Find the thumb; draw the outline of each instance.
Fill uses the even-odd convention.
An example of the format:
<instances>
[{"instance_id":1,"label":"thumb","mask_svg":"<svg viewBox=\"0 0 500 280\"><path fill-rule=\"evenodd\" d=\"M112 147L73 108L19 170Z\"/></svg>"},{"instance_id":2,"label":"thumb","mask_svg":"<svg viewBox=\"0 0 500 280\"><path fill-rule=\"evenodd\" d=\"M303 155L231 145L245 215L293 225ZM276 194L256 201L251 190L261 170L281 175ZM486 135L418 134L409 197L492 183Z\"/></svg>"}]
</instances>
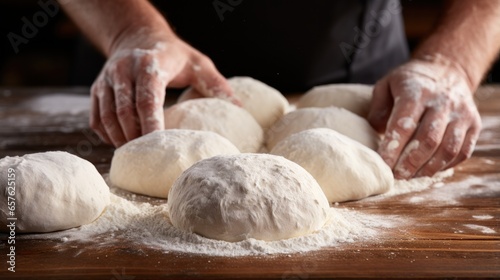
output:
<instances>
[{"instance_id":1,"label":"thumb","mask_svg":"<svg viewBox=\"0 0 500 280\"><path fill-rule=\"evenodd\" d=\"M202 95L206 97L214 97L224 99L229 101L234 104L238 106L242 105L241 101L234 95L233 91L230 86L226 79L223 75L219 73L215 66L210 59L207 58L202 60L199 64L193 64L192 68L193 74L193 79L191 83L192 87Z\"/></svg>"}]
</instances>

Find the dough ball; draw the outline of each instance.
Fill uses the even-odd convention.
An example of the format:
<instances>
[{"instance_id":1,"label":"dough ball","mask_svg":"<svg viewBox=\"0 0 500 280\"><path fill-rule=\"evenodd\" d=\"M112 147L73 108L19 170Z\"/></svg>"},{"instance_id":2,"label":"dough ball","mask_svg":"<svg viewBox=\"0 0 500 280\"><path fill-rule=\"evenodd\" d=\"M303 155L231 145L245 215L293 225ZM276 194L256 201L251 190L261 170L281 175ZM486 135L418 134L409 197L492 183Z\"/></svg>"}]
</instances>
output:
<instances>
[{"instance_id":1,"label":"dough ball","mask_svg":"<svg viewBox=\"0 0 500 280\"><path fill-rule=\"evenodd\" d=\"M132 192L157 197L166 198L173 183L182 172L200 160L217 155L238 154L239 150L227 139L213 132L175 129L156 131L143 136L127 143L116 150L112 160L110 172L110 180L113 185Z\"/></svg>"},{"instance_id":2,"label":"dough ball","mask_svg":"<svg viewBox=\"0 0 500 280\"><path fill-rule=\"evenodd\" d=\"M263 130L252 116L247 112L241 108L233 104L220 99L212 98L204 98L202 99L195 99L179 103L165 110L165 128L169 129L174 128L198 130L211 131L215 132L231 141L241 152L257 152L263 144Z\"/></svg>"},{"instance_id":3,"label":"dough ball","mask_svg":"<svg viewBox=\"0 0 500 280\"><path fill-rule=\"evenodd\" d=\"M2 189L0 193L0 211L2 226L1 231L10 230L4 226L10 223L7 218L16 217L16 232L49 232L68 229L90 223L98 218L110 202L110 194L108 186L93 164L83 159L65 152L45 152L25 155L21 157L6 157L0 160L0 185ZM8 202L14 202L13 216L9 215L12 209L8 209ZM9 199L12 194L15 200Z\"/></svg>"},{"instance_id":4,"label":"dough ball","mask_svg":"<svg viewBox=\"0 0 500 280\"><path fill-rule=\"evenodd\" d=\"M278 121L267 131L267 148L271 150L278 142L295 133L305 130L315 128L329 128L337 131L357 141L375 151L378 146L379 136L375 130L369 125L368 121L353 113L342 108L332 107L327 108L304 108L293 111L287 114Z\"/></svg>"},{"instance_id":5,"label":"dough ball","mask_svg":"<svg viewBox=\"0 0 500 280\"><path fill-rule=\"evenodd\" d=\"M384 193L392 187L394 180L391 169L376 152L345 136L333 130L325 128L317 128L300 132L292 135L280 142L272 149L271 153L282 156L297 163L313 175L323 190L330 202L338 202L361 199L372 195Z\"/></svg>"},{"instance_id":6,"label":"dough ball","mask_svg":"<svg viewBox=\"0 0 500 280\"><path fill-rule=\"evenodd\" d=\"M267 129L282 116L283 116L288 109L289 105L287 99L277 90L261 82L250 77L233 77L227 80L236 97L242 101L243 108L252 115L263 129ZM182 102L186 100L198 98L202 98L205 97L191 87L181 94L177 102Z\"/></svg>"},{"instance_id":7,"label":"dough ball","mask_svg":"<svg viewBox=\"0 0 500 280\"><path fill-rule=\"evenodd\" d=\"M322 228L329 218L329 204L320 187L311 175L298 165L282 157L265 154L240 154L231 156L218 156L203 160L195 164L181 175L174 184L170 192L167 204L172 224L182 230L196 233L209 238L234 242L250 238L269 241L285 239L309 234Z\"/></svg>"},{"instance_id":8,"label":"dough ball","mask_svg":"<svg viewBox=\"0 0 500 280\"><path fill-rule=\"evenodd\" d=\"M367 117L372 97L373 86L360 84L332 84L330 85L324 85L315 87L310 90L304 95L302 96L297 104L297 108L316 107L326 107L333 106L343 108L365 118Z\"/></svg>"}]
</instances>

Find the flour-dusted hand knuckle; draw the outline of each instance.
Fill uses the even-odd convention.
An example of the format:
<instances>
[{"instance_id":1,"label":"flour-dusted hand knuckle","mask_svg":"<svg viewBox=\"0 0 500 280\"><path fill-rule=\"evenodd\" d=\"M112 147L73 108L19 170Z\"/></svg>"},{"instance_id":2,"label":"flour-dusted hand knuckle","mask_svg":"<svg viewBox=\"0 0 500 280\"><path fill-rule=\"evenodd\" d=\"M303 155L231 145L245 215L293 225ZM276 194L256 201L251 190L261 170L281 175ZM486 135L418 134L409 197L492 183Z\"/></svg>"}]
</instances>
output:
<instances>
[{"instance_id":1,"label":"flour-dusted hand knuckle","mask_svg":"<svg viewBox=\"0 0 500 280\"><path fill-rule=\"evenodd\" d=\"M119 108L122 107L133 108L134 106L134 102L132 98L132 94L130 89L122 89L121 91L117 91L115 95L116 103L117 110L121 109Z\"/></svg>"},{"instance_id":2,"label":"flour-dusted hand knuckle","mask_svg":"<svg viewBox=\"0 0 500 280\"><path fill-rule=\"evenodd\" d=\"M442 140L442 139L438 134L434 133L426 133L428 134L424 135L422 142L421 140L423 151L424 152L432 151L433 150L441 144Z\"/></svg>"},{"instance_id":3,"label":"flour-dusted hand knuckle","mask_svg":"<svg viewBox=\"0 0 500 280\"><path fill-rule=\"evenodd\" d=\"M148 95L141 98L137 100L137 108L139 111L146 112L153 112L158 109L158 105L152 93L148 94Z\"/></svg>"},{"instance_id":4,"label":"flour-dusted hand knuckle","mask_svg":"<svg viewBox=\"0 0 500 280\"><path fill-rule=\"evenodd\" d=\"M105 128L112 128L115 124L115 115L110 111L109 111L101 114L100 119L100 121Z\"/></svg>"},{"instance_id":5,"label":"flour-dusted hand knuckle","mask_svg":"<svg viewBox=\"0 0 500 280\"><path fill-rule=\"evenodd\" d=\"M116 114L119 119L124 119L129 118L134 115L133 114L134 109L133 105L129 104L125 104L127 105L118 106L116 110Z\"/></svg>"},{"instance_id":6,"label":"flour-dusted hand knuckle","mask_svg":"<svg viewBox=\"0 0 500 280\"><path fill-rule=\"evenodd\" d=\"M412 153L405 158L403 159L402 164L401 166L403 167L402 170L407 170L411 172L412 172L416 171L420 166L421 168L422 163L420 158L416 158ZM415 152L421 154L423 153L421 152Z\"/></svg>"},{"instance_id":7,"label":"flour-dusted hand knuckle","mask_svg":"<svg viewBox=\"0 0 500 280\"><path fill-rule=\"evenodd\" d=\"M459 155L460 149L459 147L451 143L443 147L442 151L443 161L447 162L451 162L454 159Z\"/></svg>"},{"instance_id":8,"label":"flour-dusted hand knuckle","mask_svg":"<svg viewBox=\"0 0 500 280\"><path fill-rule=\"evenodd\" d=\"M90 92L92 96L101 97L106 87L106 84L104 80L100 75L95 82L92 85L90 89Z\"/></svg>"}]
</instances>

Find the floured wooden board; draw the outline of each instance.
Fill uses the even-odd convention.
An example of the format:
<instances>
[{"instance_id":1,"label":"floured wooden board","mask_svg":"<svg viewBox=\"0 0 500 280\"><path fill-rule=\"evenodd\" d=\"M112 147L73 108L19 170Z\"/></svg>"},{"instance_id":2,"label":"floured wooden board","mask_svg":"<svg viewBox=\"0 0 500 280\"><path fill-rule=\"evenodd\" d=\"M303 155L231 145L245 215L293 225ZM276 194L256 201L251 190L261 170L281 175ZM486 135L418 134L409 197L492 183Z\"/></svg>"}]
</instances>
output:
<instances>
[{"instance_id":1,"label":"floured wooden board","mask_svg":"<svg viewBox=\"0 0 500 280\"><path fill-rule=\"evenodd\" d=\"M165 250L168 246L149 246L140 242L133 242L118 231L79 241L63 237L52 239L16 236L16 273L7 271L7 265L2 265L0 279L32 277L38 279L50 278L135 279L162 277L189 278L256 278L307 279L335 277L495 277L500 278L500 87L484 87L476 95L483 121L483 130L473 157L455 169L455 173L442 184L436 184L421 191L386 197L374 197L355 202L341 203L336 208L382 219L391 220L393 224L372 237L352 242L345 242L306 253L227 257L182 253ZM65 150L92 161L101 173L107 173L114 149L104 144L88 129L88 88L72 89L0 89L0 157L52 150ZM3 234L0 249L2 263L6 261L9 247ZM121 194L139 201L161 204L158 200Z\"/></svg>"}]
</instances>

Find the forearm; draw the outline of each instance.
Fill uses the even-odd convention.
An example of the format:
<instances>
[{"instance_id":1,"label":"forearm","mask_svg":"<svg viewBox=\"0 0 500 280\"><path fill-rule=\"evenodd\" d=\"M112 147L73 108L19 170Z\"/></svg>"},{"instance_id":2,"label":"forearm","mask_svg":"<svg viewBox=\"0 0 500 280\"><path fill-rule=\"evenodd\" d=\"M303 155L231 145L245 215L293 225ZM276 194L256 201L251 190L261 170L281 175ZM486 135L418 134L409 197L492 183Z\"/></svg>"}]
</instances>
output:
<instances>
[{"instance_id":1,"label":"forearm","mask_svg":"<svg viewBox=\"0 0 500 280\"><path fill-rule=\"evenodd\" d=\"M498 54L500 47L500 1L496 0L477 0L473 1L455 0L449 0L447 4L448 7L441 22L433 33L417 49L414 54L415 58L442 56L453 63L455 63L464 71L467 76L469 85L473 91L477 88L486 72Z\"/></svg>"},{"instance_id":2,"label":"forearm","mask_svg":"<svg viewBox=\"0 0 500 280\"><path fill-rule=\"evenodd\" d=\"M85 0L83 1L78 0L74 1L60 1L61 6L94 44L107 56L114 52L120 48L136 48L138 43L145 48L149 47L153 47L156 42L156 38L167 38L175 35L161 14L146 0Z\"/></svg>"}]
</instances>

